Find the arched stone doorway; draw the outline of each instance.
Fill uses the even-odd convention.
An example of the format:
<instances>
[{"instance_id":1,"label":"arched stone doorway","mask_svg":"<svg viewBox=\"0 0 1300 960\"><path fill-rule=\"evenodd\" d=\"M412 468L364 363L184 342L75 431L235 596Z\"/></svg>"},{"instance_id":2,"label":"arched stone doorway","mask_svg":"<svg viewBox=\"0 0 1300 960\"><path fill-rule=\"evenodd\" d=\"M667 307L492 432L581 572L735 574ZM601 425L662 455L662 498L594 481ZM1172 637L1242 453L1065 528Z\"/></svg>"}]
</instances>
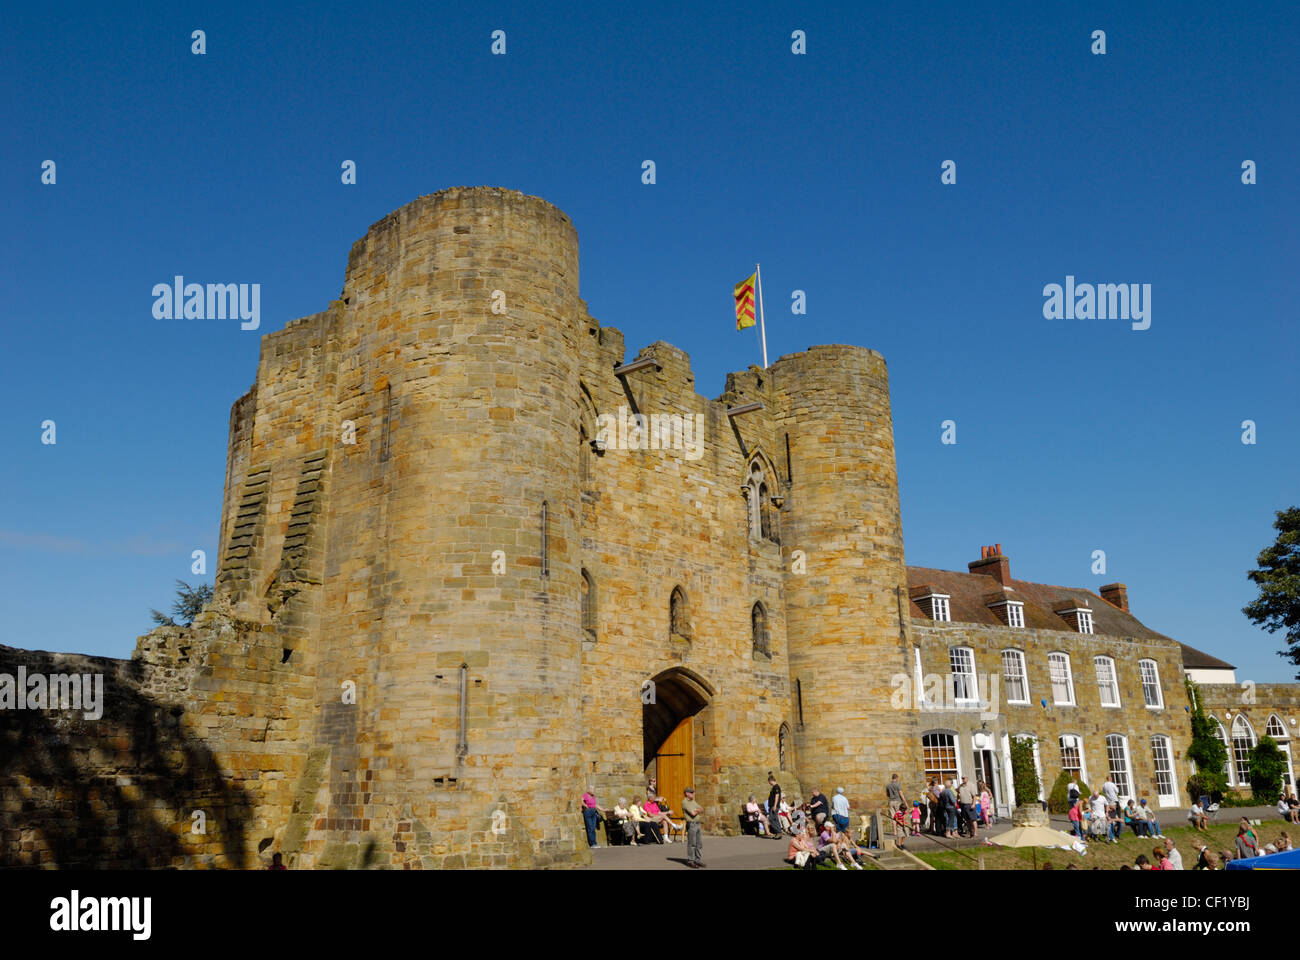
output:
<instances>
[{"instance_id":1,"label":"arched stone doorway","mask_svg":"<svg viewBox=\"0 0 1300 960\"><path fill-rule=\"evenodd\" d=\"M702 725L714 695L714 688L698 674L684 668L672 668L655 676L646 684L643 696L643 745L645 774L657 778L659 791L676 811L681 809L682 791L687 785L702 789L696 782L698 770L707 768L710 760L701 757L703 744L707 742Z\"/></svg>"}]
</instances>

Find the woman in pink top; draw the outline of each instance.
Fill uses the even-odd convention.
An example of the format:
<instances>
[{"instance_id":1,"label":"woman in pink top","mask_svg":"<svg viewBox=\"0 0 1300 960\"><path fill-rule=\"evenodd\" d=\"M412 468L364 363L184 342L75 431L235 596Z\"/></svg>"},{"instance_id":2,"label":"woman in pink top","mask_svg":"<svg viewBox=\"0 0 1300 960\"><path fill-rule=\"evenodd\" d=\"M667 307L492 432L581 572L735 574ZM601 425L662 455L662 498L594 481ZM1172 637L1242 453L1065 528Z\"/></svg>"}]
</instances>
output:
<instances>
[{"instance_id":1,"label":"woman in pink top","mask_svg":"<svg viewBox=\"0 0 1300 960\"><path fill-rule=\"evenodd\" d=\"M641 808L645 815L651 820L659 824L663 830L666 842L672 843L669 833L670 829L682 830L682 828L673 823L667 815L661 812L657 803L654 799L647 797Z\"/></svg>"},{"instance_id":2,"label":"woman in pink top","mask_svg":"<svg viewBox=\"0 0 1300 960\"><path fill-rule=\"evenodd\" d=\"M986 783L981 782L979 799L980 803L982 816L985 826L991 826L993 807L993 799Z\"/></svg>"}]
</instances>

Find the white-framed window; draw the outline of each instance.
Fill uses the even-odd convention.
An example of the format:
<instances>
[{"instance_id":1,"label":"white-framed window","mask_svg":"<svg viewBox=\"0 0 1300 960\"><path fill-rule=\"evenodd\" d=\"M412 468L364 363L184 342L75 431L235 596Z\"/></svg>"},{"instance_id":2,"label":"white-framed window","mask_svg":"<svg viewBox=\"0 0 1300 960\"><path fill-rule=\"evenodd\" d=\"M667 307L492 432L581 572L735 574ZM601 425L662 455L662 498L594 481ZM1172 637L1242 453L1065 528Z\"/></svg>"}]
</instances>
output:
<instances>
[{"instance_id":1,"label":"white-framed window","mask_svg":"<svg viewBox=\"0 0 1300 960\"><path fill-rule=\"evenodd\" d=\"M1256 744L1256 739L1252 727L1243 715L1238 713L1232 724L1232 756L1235 763L1238 783L1244 785L1250 783L1250 765L1249 754Z\"/></svg>"},{"instance_id":2,"label":"white-framed window","mask_svg":"<svg viewBox=\"0 0 1300 960\"><path fill-rule=\"evenodd\" d=\"M1021 704L1029 702L1025 658L1022 651L1011 649L1002 651L1001 657L1002 661L1007 702Z\"/></svg>"},{"instance_id":3,"label":"white-framed window","mask_svg":"<svg viewBox=\"0 0 1300 960\"><path fill-rule=\"evenodd\" d=\"M1049 653L1048 662L1054 703L1061 705L1075 705L1069 656L1060 652Z\"/></svg>"},{"instance_id":4,"label":"white-framed window","mask_svg":"<svg viewBox=\"0 0 1300 960\"><path fill-rule=\"evenodd\" d=\"M965 647L952 647L950 651L950 662L955 703L973 702L978 699L973 650Z\"/></svg>"},{"instance_id":5,"label":"white-framed window","mask_svg":"<svg viewBox=\"0 0 1300 960\"><path fill-rule=\"evenodd\" d=\"M1107 656L1098 656L1093 658L1100 697L1101 706L1115 708L1120 707L1119 693L1114 660Z\"/></svg>"},{"instance_id":6,"label":"white-framed window","mask_svg":"<svg viewBox=\"0 0 1300 960\"><path fill-rule=\"evenodd\" d=\"M1127 741L1124 736L1116 734L1106 736L1106 743L1109 778L1116 784L1121 797L1128 798L1133 797Z\"/></svg>"},{"instance_id":7,"label":"white-framed window","mask_svg":"<svg viewBox=\"0 0 1300 960\"><path fill-rule=\"evenodd\" d=\"M1145 705L1149 708L1156 709L1163 708L1162 694L1157 665L1154 660L1144 659L1139 661L1140 674Z\"/></svg>"},{"instance_id":8,"label":"white-framed window","mask_svg":"<svg viewBox=\"0 0 1300 960\"><path fill-rule=\"evenodd\" d=\"M1024 628L1024 618L1023 603L1013 601L1009 601L1006 605L1007 610L1008 626L1019 628Z\"/></svg>"},{"instance_id":9,"label":"white-framed window","mask_svg":"<svg viewBox=\"0 0 1300 960\"><path fill-rule=\"evenodd\" d=\"M1215 734L1223 744L1226 752L1226 756L1222 771L1229 786L1234 785L1233 766L1232 759L1233 753L1231 743L1224 728L1217 718L1210 717Z\"/></svg>"},{"instance_id":10,"label":"white-framed window","mask_svg":"<svg viewBox=\"0 0 1300 960\"><path fill-rule=\"evenodd\" d=\"M1277 715L1273 714L1268 719L1265 734L1277 741L1287 740L1289 736L1285 726Z\"/></svg>"},{"instance_id":11,"label":"white-framed window","mask_svg":"<svg viewBox=\"0 0 1300 960\"><path fill-rule=\"evenodd\" d=\"M1155 776L1155 782L1160 804L1166 806L1177 804L1178 794L1175 784L1175 778L1170 738L1163 735L1151 735L1150 740Z\"/></svg>"},{"instance_id":12,"label":"white-framed window","mask_svg":"<svg viewBox=\"0 0 1300 960\"><path fill-rule=\"evenodd\" d=\"M1082 738L1076 735L1064 734L1059 737L1060 756L1062 769L1067 771L1080 780L1086 781Z\"/></svg>"},{"instance_id":13,"label":"white-framed window","mask_svg":"<svg viewBox=\"0 0 1300 960\"><path fill-rule=\"evenodd\" d=\"M950 597L942 595L933 595L931 599L932 619L939 622L950 622Z\"/></svg>"},{"instance_id":14,"label":"white-framed window","mask_svg":"<svg viewBox=\"0 0 1300 960\"><path fill-rule=\"evenodd\" d=\"M1078 632L1082 634L1094 634L1093 623L1093 615L1091 611L1081 610L1077 614L1077 620Z\"/></svg>"},{"instance_id":15,"label":"white-framed window","mask_svg":"<svg viewBox=\"0 0 1300 960\"><path fill-rule=\"evenodd\" d=\"M937 778L946 784L960 776L957 756L956 735L950 732L929 732L922 735L923 759L926 780Z\"/></svg>"}]
</instances>

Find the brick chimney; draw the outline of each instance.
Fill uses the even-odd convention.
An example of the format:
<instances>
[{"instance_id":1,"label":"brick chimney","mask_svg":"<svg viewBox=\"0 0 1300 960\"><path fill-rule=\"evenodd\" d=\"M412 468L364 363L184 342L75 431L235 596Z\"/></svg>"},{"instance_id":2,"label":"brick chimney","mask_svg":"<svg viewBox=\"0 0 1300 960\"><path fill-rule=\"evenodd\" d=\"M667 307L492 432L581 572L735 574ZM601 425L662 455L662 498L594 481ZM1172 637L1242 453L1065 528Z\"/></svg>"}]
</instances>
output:
<instances>
[{"instance_id":1,"label":"brick chimney","mask_svg":"<svg viewBox=\"0 0 1300 960\"><path fill-rule=\"evenodd\" d=\"M1128 602L1126 585L1122 583L1114 583L1101 587L1099 592L1102 598L1114 606L1127 613L1130 612Z\"/></svg>"},{"instance_id":2,"label":"brick chimney","mask_svg":"<svg viewBox=\"0 0 1300 960\"><path fill-rule=\"evenodd\" d=\"M1000 544L981 547L981 560L970 562L968 566L970 572L988 575L998 581L1003 587L1010 586L1011 581L1009 569L1009 559L1002 554Z\"/></svg>"}]
</instances>

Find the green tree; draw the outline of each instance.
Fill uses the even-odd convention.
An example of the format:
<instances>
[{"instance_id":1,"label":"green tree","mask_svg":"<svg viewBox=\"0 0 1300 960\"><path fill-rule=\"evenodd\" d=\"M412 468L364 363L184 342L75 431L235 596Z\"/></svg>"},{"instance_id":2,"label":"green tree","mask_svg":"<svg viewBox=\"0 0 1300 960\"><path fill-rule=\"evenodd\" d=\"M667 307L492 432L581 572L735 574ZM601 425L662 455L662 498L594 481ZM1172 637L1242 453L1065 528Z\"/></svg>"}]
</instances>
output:
<instances>
[{"instance_id":1,"label":"green tree","mask_svg":"<svg viewBox=\"0 0 1300 960\"><path fill-rule=\"evenodd\" d=\"M1040 792L1040 781L1035 767L1033 755L1033 739L1020 737L1012 739L1010 749L1014 792L1018 805L1035 804Z\"/></svg>"},{"instance_id":2,"label":"green tree","mask_svg":"<svg viewBox=\"0 0 1300 960\"><path fill-rule=\"evenodd\" d=\"M1062 814L1069 812L1068 785L1071 779L1071 772L1063 769L1054 783L1047 800L1049 813ZM1091 788L1080 778L1074 778L1079 787L1081 799L1087 799L1091 794Z\"/></svg>"},{"instance_id":3,"label":"green tree","mask_svg":"<svg viewBox=\"0 0 1300 960\"><path fill-rule=\"evenodd\" d=\"M1190 777L1185 786L1193 800L1207 794L1214 803L1221 800L1228 787L1226 776L1223 771L1228 759L1227 749L1222 740L1217 736L1215 723L1204 713L1197 685L1192 680L1185 680L1188 698L1192 705L1191 720L1191 741L1186 752L1187 758L1195 763L1197 772Z\"/></svg>"},{"instance_id":4,"label":"green tree","mask_svg":"<svg viewBox=\"0 0 1300 960\"><path fill-rule=\"evenodd\" d=\"M1247 576L1259 589L1259 597L1243 608L1243 613L1254 623L1272 633L1284 629L1287 648L1279 651L1279 655L1290 660L1293 664L1300 665L1300 507L1293 507L1277 512L1273 526L1279 532L1276 541L1257 556L1258 569L1249 571Z\"/></svg>"},{"instance_id":5,"label":"green tree","mask_svg":"<svg viewBox=\"0 0 1300 960\"><path fill-rule=\"evenodd\" d=\"M151 610L151 617L155 624L170 626L182 625L189 626L213 596L213 586L209 584L191 585L178 579L176 592L177 597L173 604L171 617L157 610Z\"/></svg>"},{"instance_id":6,"label":"green tree","mask_svg":"<svg viewBox=\"0 0 1300 960\"><path fill-rule=\"evenodd\" d=\"M1261 737L1249 756L1249 764L1252 798L1258 802L1272 804L1276 803L1279 797L1282 783L1287 767L1285 758L1274 739L1266 735Z\"/></svg>"}]
</instances>

